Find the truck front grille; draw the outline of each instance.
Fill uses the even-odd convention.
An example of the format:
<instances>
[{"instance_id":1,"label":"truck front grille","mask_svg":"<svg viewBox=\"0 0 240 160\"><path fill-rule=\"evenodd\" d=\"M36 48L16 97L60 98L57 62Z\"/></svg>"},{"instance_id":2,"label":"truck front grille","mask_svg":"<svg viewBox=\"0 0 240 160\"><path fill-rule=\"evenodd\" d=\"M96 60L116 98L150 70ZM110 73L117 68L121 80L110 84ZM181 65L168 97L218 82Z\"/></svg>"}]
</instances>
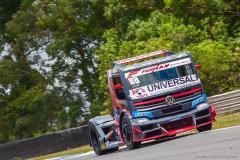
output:
<instances>
[{"instance_id":1,"label":"truck front grille","mask_svg":"<svg viewBox=\"0 0 240 160\"><path fill-rule=\"evenodd\" d=\"M179 120L163 124L160 125L167 131L175 130L190 126L194 125L193 124L193 122L192 117L189 117Z\"/></svg>"},{"instance_id":2,"label":"truck front grille","mask_svg":"<svg viewBox=\"0 0 240 160\"><path fill-rule=\"evenodd\" d=\"M156 110L160 108L170 107L165 103L165 100L164 102L153 104L140 106L136 106L136 107L138 110L139 111L151 111ZM190 95L189 95L182 97L179 98L175 98L175 104L179 104L180 105L184 103L189 102L200 97L201 95L201 90L200 92L196 92Z\"/></svg>"},{"instance_id":3,"label":"truck front grille","mask_svg":"<svg viewBox=\"0 0 240 160\"><path fill-rule=\"evenodd\" d=\"M146 125L140 126L140 129L143 131L152 130L156 128L157 128L156 124L150 124Z\"/></svg>"},{"instance_id":4,"label":"truck front grille","mask_svg":"<svg viewBox=\"0 0 240 160\"><path fill-rule=\"evenodd\" d=\"M162 110L163 114L170 114L176 112L178 112L182 110L182 106L180 105L171 107L163 108Z\"/></svg>"},{"instance_id":5,"label":"truck front grille","mask_svg":"<svg viewBox=\"0 0 240 160\"><path fill-rule=\"evenodd\" d=\"M192 101L202 96L202 92L200 87L196 87L198 88L189 89L182 91L170 94L164 95L166 96L157 97L156 99L164 99L164 101L158 102L159 103L154 103L146 104L147 101L148 100L137 102L138 105L136 106L135 106L139 112L146 112L150 111L153 113L154 117L163 117L176 114L182 113L188 111L192 109ZM169 95L173 96L176 95L181 95L176 97L175 98L175 104L170 106L166 104L165 99L164 97L168 96ZM151 99L150 98L150 102L155 101L155 99ZM139 105L140 104L144 104L146 105Z\"/></svg>"},{"instance_id":6,"label":"truck front grille","mask_svg":"<svg viewBox=\"0 0 240 160\"><path fill-rule=\"evenodd\" d=\"M160 129L158 130L152 131L145 134L145 138L147 138L155 136L162 134L162 130Z\"/></svg>"}]
</instances>

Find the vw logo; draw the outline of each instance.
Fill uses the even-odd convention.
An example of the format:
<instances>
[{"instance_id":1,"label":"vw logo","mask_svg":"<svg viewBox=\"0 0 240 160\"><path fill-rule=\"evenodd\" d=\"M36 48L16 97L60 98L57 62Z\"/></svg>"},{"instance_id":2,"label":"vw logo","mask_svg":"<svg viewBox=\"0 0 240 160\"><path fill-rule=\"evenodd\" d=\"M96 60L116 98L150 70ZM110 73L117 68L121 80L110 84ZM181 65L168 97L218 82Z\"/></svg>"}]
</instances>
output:
<instances>
[{"instance_id":1,"label":"vw logo","mask_svg":"<svg viewBox=\"0 0 240 160\"><path fill-rule=\"evenodd\" d=\"M175 104L175 100L172 96L168 96L165 98L165 102L169 105L171 105Z\"/></svg>"}]
</instances>

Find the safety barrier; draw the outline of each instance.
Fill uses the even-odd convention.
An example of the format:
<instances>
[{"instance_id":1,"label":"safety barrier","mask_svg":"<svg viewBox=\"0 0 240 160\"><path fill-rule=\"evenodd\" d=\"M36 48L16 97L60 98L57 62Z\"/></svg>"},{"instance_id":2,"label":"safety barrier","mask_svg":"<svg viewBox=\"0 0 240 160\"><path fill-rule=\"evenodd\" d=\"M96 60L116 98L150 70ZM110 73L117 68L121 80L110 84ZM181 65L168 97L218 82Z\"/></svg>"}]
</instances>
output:
<instances>
[{"instance_id":1,"label":"safety barrier","mask_svg":"<svg viewBox=\"0 0 240 160\"><path fill-rule=\"evenodd\" d=\"M0 160L5 160L18 159L23 158L23 159L40 156L41 155L57 152L65 150L72 148L74 148L88 144L88 130L87 126L83 126L81 127L73 128L60 131L43 135L39 137L37 137L26 139L11 143L4 144L0 145ZM15 158L18 157L20 158Z\"/></svg>"},{"instance_id":2,"label":"safety barrier","mask_svg":"<svg viewBox=\"0 0 240 160\"><path fill-rule=\"evenodd\" d=\"M237 91L234 91L218 95L217 95L210 97L209 98L210 103L214 104L217 114L223 114L235 112L240 111L240 90L235 90Z\"/></svg>"}]
</instances>

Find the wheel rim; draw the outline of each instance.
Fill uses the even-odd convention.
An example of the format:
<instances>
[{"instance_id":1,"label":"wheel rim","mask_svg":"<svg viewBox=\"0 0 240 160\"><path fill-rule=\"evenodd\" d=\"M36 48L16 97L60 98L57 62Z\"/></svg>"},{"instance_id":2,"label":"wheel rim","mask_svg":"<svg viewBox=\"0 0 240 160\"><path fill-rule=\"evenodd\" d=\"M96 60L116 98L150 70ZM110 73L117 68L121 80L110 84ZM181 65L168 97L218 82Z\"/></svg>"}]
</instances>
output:
<instances>
[{"instance_id":1,"label":"wheel rim","mask_svg":"<svg viewBox=\"0 0 240 160\"><path fill-rule=\"evenodd\" d=\"M131 140L131 130L129 125L126 121L125 119L123 122L122 131L123 137L125 141L125 143L129 143Z\"/></svg>"}]
</instances>

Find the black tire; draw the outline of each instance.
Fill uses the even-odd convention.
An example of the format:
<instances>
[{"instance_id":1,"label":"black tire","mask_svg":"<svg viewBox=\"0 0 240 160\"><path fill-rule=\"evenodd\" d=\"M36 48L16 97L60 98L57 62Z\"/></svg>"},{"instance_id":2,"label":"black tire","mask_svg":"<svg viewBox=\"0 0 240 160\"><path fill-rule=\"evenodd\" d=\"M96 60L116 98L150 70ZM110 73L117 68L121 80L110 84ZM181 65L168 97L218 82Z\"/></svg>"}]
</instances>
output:
<instances>
[{"instance_id":1,"label":"black tire","mask_svg":"<svg viewBox=\"0 0 240 160\"><path fill-rule=\"evenodd\" d=\"M124 141L127 146L128 149L131 150L135 149L139 147L141 143L139 142L134 142L133 139L133 133L131 123L127 115L124 115L121 123L121 131L122 137Z\"/></svg>"},{"instance_id":2,"label":"black tire","mask_svg":"<svg viewBox=\"0 0 240 160\"><path fill-rule=\"evenodd\" d=\"M108 149L108 152L111 153L118 151L119 147L114 148Z\"/></svg>"},{"instance_id":3,"label":"black tire","mask_svg":"<svg viewBox=\"0 0 240 160\"><path fill-rule=\"evenodd\" d=\"M201 126L197 128L198 132L202 132L211 130L212 128L212 123L208 124L203 126Z\"/></svg>"},{"instance_id":4,"label":"black tire","mask_svg":"<svg viewBox=\"0 0 240 160\"><path fill-rule=\"evenodd\" d=\"M91 145L93 148L94 152L98 155L106 154L105 153L106 151L105 150L101 150L100 142L98 133L97 132L93 124L91 122L89 125L89 137Z\"/></svg>"}]
</instances>

